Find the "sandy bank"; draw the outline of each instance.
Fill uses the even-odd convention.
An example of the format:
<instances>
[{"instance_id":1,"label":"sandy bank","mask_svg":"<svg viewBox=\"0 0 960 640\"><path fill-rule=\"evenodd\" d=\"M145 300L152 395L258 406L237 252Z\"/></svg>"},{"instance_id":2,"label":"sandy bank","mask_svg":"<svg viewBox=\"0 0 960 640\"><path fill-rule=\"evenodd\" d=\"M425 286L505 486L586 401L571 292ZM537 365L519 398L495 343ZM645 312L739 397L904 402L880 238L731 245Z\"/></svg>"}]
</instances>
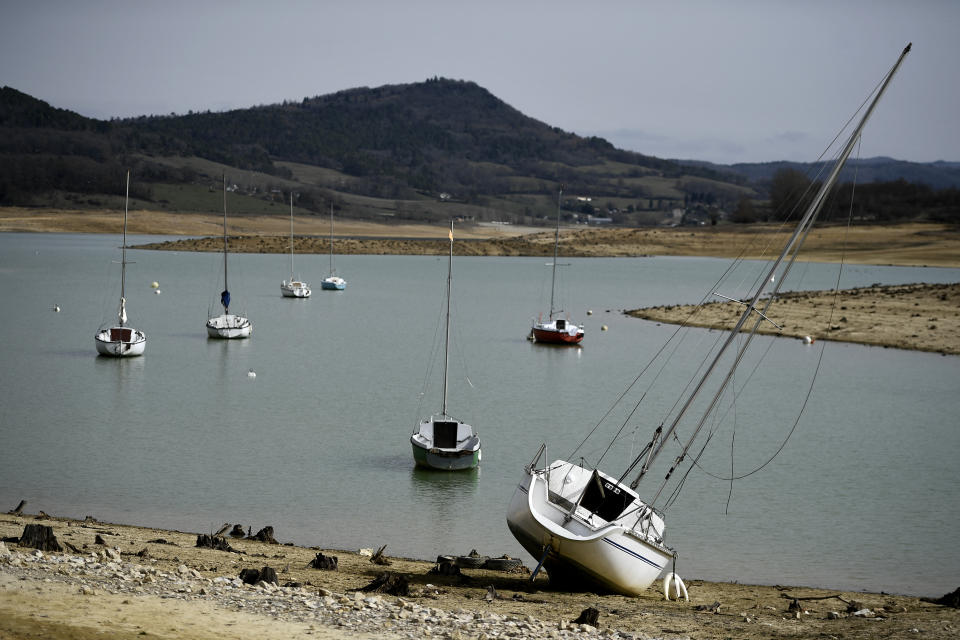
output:
<instances>
[{"instance_id":1,"label":"sandy bank","mask_svg":"<svg viewBox=\"0 0 960 640\"><path fill-rule=\"evenodd\" d=\"M418 637L477 638L510 637L550 638L649 637L741 638L906 637L953 638L960 629L960 611L905 596L707 582L687 579L691 602L667 602L658 587L636 598L552 590L543 577L530 584L528 574L465 569L460 577L431 574L431 562L392 558L390 567L374 566L368 558L352 552L322 550L340 560L336 572L307 567L319 550L226 537L234 552L195 547L198 534L40 516L0 515L0 535L7 539L6 553L0 548L0 638L39 637L70 639L101 637L219 638L317 638ZM36 552L15 543L27 524L49 525L67 552ZM410 594L402 597L357 592L386 570L408 578ZM242 568L274 567L281 587L240 585L236 579ZM570 624L587 606L599 610L599 631ZM802 611L793 611L786 595L801 599ZM852 615L854 610L868 609L870 614Z\"/></svg>"},{"instance_id":2,"label":"sandy bank","mask_svg":"<svg viewBox=\"0 0 960 640\"><path fill-rule=\"evenodd\" d=\"M960 284L878 286L848 290L783 293L766 314L783 329L778 329L768 322L761 323L759 333L848 342L870 345L936 352L944 354L960 355ZM732 329L744 309L741 304L720 301L707 303L698 309L693 305L662 306L626 311L628 315L652 321L718 329Z\"/></svg>"}]
</instances>

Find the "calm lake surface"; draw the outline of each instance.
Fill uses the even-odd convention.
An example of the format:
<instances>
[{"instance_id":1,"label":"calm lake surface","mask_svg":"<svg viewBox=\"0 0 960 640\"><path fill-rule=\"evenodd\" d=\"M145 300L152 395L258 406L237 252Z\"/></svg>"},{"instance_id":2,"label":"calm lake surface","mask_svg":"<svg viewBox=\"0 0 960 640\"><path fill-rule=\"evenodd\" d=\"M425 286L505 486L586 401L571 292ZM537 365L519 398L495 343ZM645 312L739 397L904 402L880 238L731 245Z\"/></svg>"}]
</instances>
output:
<instances>
[{"instance_id":1,"label":"calm lake surface","mask_svg":"<svg viewBox=\"0 0 960 640\"><path fill-rule=\"evenodd\" d=\"M624 317L621 309L698 301L728 261L690 258L568 259L559 270L561 305L587 327L583 348L553 348L526 341L531 319L548 306L550 274L542 258L455 258L449 412L479 429L484 458L478 471L454 475L414 471L409 437L418 419L439 411L446 258L409 256L339 256L336 268L349 284L344 293L319 290L329 262L326 255L296 255L297 273L315 287L311 300L282 299L278 284L289 275L289 255L230 255L232 310L248 314L255 329L249 341L209 341L203 326L222 289L222 261L219 255L130 250L126 281L130 324L147 332L146 355L123 361L96 357L93 333L116 313L119 296L119 236L0 233L0 512L27 498L27 511L207 533L230 521L257 529L271 524L279 541L349 550L386 544L389 555L431 559L439 554L511 554L533 565L506 528L505 510L524 466L545 441L551 458L567 456L676 328ZM695 470L666 516L668 544L679 551L677 569L683 577L938 596L957 587L960 565L956 533L960 520L960 357L843 344L760 338L773 344L768 357L776 373L757 380L757 400L739 399L735 449L726 440L700 463L716 475L751 468L771 456L792 427L822 351L822 362L802 417L781 453L762 471L733 484ZM960 281L958 269L845 266L840 286ZM623 435L609 458L614 469L648 440L660 417L637 418L638 430ZM801 288L831 288L838 274L834 265L795 266ZM713 341L719 333L694 329L690 337ZM577 452L593 461L606 442ZM138 236L131 245L162 238Z\"/></svg>"}]
</instances>

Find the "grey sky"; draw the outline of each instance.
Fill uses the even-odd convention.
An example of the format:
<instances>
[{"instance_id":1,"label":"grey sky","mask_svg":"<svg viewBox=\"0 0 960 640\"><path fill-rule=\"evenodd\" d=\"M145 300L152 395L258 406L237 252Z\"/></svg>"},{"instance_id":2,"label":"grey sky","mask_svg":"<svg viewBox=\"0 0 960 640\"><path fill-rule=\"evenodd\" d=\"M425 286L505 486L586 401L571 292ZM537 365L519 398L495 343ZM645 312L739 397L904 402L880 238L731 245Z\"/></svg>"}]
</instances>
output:
<instances>
[{"instance_id":1,"label":"grey sky","mask_svg":"<svg viewBox=\"0 0 960 640\"><path fill-rule=\"evenodd\" d=\"M960 0L673 1L373 0L326 1L174 0L0 0L0 85L7 85L61 107L95 118L221 110L300 99L354 87L417 82L435 76L474 81L526 115L580 135L601 135L620 147L660 157L700 159L723 163L815 159L911 40L915 46L864 135L861 157L884 155L911 161L960 160L960 84L957 80L960 46Z\"/></svg>"}]
</instances>

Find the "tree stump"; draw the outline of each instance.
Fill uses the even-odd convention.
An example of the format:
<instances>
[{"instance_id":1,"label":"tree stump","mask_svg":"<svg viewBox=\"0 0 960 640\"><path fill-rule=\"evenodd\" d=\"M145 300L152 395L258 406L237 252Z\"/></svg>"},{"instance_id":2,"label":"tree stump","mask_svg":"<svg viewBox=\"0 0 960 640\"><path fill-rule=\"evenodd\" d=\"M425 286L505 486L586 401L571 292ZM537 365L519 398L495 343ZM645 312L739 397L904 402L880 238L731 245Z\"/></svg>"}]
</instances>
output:
<instances>
[{"instance_id":1,"label":"tree stump","mask_svg":"<svg viewBox=\"0 0 960 640\"><path fill-rule=\"evenodd\" d=\"M384 551L387 545L383 545L370 557L370 562L379 565L390 565L391 563L389 559L384 555Z\"/></svg>"},{"instance_id":2,"label":"tree stump","mask_svg":"<svg viewBox=\"0 0 960 640\"><path fill-rule=\"evenodd\" d=\"M199 534L195 546L199 548L210 548L216 550L231 552L236 552L226 541L222 536L211 536L207 534Z\"/></svg>"},{"instance_id":3,"label":"tree stump","mask_svg":"<svg viewBox=\"0 0 960 640\"><path fill-rule=\"evenodd\" d=\"M237 538L243 537L246 535L241 524L236 524L230 532L229 536Z\"/></svg>"},{"instance_id":4,"label":"tree stump","mask_svg":"<svg viewBox=\"0 0 960 640\"><path fill-rule=\"evenodd\" d=\"M251 539L271 544L280 544L273 536L274 530L272 526L268 526L261 529L256 535L251 537Z\"/></svg>"},{"instance_id":5,"label":"tree stump","mask_svg":"<svg viewBox=\"0 0 960 640\"><path fill-rule=\"evenodd\" d=\"M37 524L27 524L19 540L19 546L33 548L43 551L49 551L62 552L63 548L59 543L50 526Z\"/></svg>"},{"instance_id":6,"label":"tree stump","mask_svg":"<svg viewBox=\"0 0 960 640\"><path fill-rule=\"evenodd\" d=\"M322 553L317 553L315 558L309 563L309 566L316 569L327 570L338 570L338 558L335 556L326 556Z\"/></svg>"},{"instance_id":7,"label":"tree stump","mask_svg":"<svg viewBox=\"0 0 960 640\"><path fill-rule=\"evenodd\" d=\"M599 611L595 608L589 607L583 610L578 618L572 622L576 624L586 624L594 627L598 626Z\"/></svg>"},{"instance_id":8,"label":"tree stump","mask_svg":"<svg viewBox=\"0 0 960 640\"><path fill-rule=\"evenodd\" d=\"M239 576L242 582L253 585L263 582L272 583L276 585L279 584L276 572L274 569L268 566L264 566L261 570L246 568L241 570Z\"/></svg>"}]
</instances>

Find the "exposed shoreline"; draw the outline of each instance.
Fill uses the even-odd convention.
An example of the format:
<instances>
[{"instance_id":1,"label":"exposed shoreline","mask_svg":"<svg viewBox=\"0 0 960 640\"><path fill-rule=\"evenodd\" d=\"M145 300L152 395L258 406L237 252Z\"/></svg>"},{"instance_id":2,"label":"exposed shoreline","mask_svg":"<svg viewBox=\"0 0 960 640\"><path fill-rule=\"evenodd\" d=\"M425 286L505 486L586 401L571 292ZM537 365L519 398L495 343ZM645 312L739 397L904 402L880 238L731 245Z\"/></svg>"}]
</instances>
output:
<instances>
[{"instance_id":1,"label":"exposed shoreline","mask_svg":"<svg viewBox=\"0 0 960 640\"><path fill-rule=\"evenodd\" d=\"M225 537L233 552L195 547L198 534L42 515L0 515L0 535L9 541L0 550L0 635L4 638L50 637L60 640L102 637L221 638L417 638L431 636L450 638L623 638L676 637L757 639L785 635L799 639L891 637L909 637L952 638L960 627L960 611L907 596L789 587L707 582L686 577L691 601L664 601L659 583L638 598L553 590L541 575L531 584L527 572L512 573L464 568L460 577L431 574L432 562L391 558L389 567L375 565L359 553L301 547ZM28 524L48 525L67 552L37 552L13 543ZM405 597L359 591L385 570L406 577L411 589ZM241 568L275 568L280 587L241 585L237 579ZM337 571L323 571L306 566L318 552L339 558ZM588 606L599 610L599 630L571 623ZM791 608L791 598L799 598L800 612Z\"/></svg>"}]
</instances>

